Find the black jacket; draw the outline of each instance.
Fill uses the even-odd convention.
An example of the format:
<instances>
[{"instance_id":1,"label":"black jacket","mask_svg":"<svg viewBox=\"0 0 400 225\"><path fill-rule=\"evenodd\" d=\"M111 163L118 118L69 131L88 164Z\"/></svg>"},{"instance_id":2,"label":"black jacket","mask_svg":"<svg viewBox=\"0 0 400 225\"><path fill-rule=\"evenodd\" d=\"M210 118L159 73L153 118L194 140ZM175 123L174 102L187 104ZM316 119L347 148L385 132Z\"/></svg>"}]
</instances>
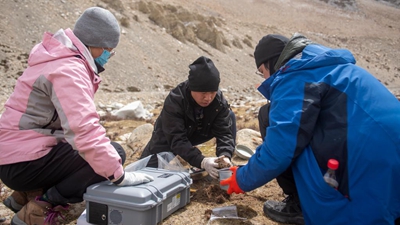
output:
<instances>
[{"instance_id":1,"label":"black jacket","mask_svg":"<svg viewBox=\"0 0 400 225\"><path fill-rule=\"evenodd\" d=\"M181 83L169 93L164 102L164 106L154 125L154 130L151 138L144 150L142 156L164 152L171 152L181 157L191 165L200 168L201 162L204 158L201 151L196 147L193 146L190 140L193 135L197 130L198 125L194 117L194 109L197 104L192 97L188 85L188 80ZM202 129L196 133L206 137L210 135L216 138L216 156L224 155L231 158L234 150L234 143L233 136L231 131L232 121L229 115L230 107L219 89L213 102L207 107L203 108L203 114Z\"/></svg>"}]
</instances>

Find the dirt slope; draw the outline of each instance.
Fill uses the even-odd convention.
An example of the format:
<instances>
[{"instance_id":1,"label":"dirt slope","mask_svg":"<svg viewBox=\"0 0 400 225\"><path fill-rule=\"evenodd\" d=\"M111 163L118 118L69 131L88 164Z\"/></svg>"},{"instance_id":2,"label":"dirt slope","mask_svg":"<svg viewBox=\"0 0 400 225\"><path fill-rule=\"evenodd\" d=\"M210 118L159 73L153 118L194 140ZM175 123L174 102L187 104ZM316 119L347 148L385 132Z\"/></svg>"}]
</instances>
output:
<instances>
[{"instance_id":1,"label":"dirt slope","mask_svg":"<svg viewBox=\"0 0 400 225\"><path fill-rule=\"evenodd\" d=\"M91 0L52 1L44 0L0 0L3 12L0 16L0 72L2 87L0 94L0 102L4 102L11 91L15 80L23 71L30 49L40 41L44 31L54 32L61 28L72 28L75 20L86 8L95 5L107 8L116 14L122 25L123 33L116 57L107 65L106 70L102 75L103 80L102 87L97 97L99 101L108 102L116 101L127 102L137 98L146 102L150 99L162 98L170 88L187 78L189 64L200 55L206 55L214 60L222 75L221 87L229 90L229 96L234 99L241 95L257 95L253 86L263 80L254 74L255 68L253 54L255 45L262 36L268 33L279 33L289 36L297 31L320 43L337 48L348 48L354 53L357 63L370 71L396 94L400 92L400 39L400 9L372 0L354 1L330 1L308 0L300 1L278 0L193 0L183 1L175 0L153 1L103 0L105 1ZM400 5L399 1L391 1L396 5Z\"/></svg>"}]
</instances>

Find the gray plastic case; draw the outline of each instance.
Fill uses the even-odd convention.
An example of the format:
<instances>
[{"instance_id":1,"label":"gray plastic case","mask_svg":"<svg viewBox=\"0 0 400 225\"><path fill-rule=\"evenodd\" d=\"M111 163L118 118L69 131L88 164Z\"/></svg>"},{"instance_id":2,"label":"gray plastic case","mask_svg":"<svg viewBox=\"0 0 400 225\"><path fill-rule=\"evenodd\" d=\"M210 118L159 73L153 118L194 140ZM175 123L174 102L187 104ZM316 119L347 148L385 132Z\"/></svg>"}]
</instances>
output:
<instances>
[{"instance_id":1,"label":"gray plastic case","mask_svg":"<svg viewBox=\"0 0 400 225\"><path fill-rule=\"evenodd\" d=\"M188 204L190 201L190 187L192 181L188 172L176 172L163 169L151 168L145 168L137 171L148 174L154 177L154 181L147 183L134 186L119 187L107 181L88 186L87 191L84 195L84 200L86 200L86 219L88 223L103 225L155 225L174 212Z\"/></svg>"}]
</instances>

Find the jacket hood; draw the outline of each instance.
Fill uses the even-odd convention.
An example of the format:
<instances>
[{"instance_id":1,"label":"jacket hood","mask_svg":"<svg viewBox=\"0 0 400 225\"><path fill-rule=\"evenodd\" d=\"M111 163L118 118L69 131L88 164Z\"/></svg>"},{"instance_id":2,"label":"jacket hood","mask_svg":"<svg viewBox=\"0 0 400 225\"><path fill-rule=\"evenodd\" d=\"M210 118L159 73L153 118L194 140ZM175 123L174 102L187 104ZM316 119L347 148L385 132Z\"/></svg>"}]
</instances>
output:
<instances>
[{"instance_id":1,"label":"jacket hood","mask_svg":"<svg viewBox=\"0 0 400 225\"><path fill-rule=\"evenodd\" d=\"M300 34L296 33L292 37L283 50L275 66L277 71L284 66L284 71L289 71L292 69L296 70L301 69L309 69L313 68L346 63L351 63L355 64L355 60L351 52L346 49L332 49L315 43L308 39L304 36ZM289 63L287 62L292 61Z\"/></svg>"},{"instance_id":2,"label":"jacket hood","mask_svg":"<svg viewBox=\"0 0 400 225\"><path fill-rule=\"evenodd\" d=\"M304 36L298 33L295 33L286 45L279 57L274 67L275 72L276 71L288 61L299 53L308 45L312 43L311 41Z\"/></svg>"},{"instance_id":3,"label":"jacket hood","mask_svg":"<svg viewBox=\"0 0 400 225\"><path fill-rule=\"evenodd\" d=\"M82 55L90 65L93 71L97 74L97 68L95 64L94 60L89 51L74 35L71 40L72 31L69 29L65 30L61 29L54 34L48 33L50 32L45 32L43 36L42 42L38 44L34 47L30 53L28 61L28 66L36 66L34 65L45 63L62 58L65 58L73 56Z\"/></svg>"},{"instance_id":4,"label":"jacket hood","mask_svg":"<svg viewBox=\"0 0 400 225\"><path fill-rule=\"evenodd\" d=\"M287 45L283 51L276 65L279 69L276 73L272 75L261 84L258 89L268 100L271 96L270 89L273 84L282 77L288 74L295 75L295 71L306 70L310 70L317 68L350 63L355 65L356 61L350 50L344 49L333 49L311 42L303 36L294 36Z\"/></svg>"}]
</instances>

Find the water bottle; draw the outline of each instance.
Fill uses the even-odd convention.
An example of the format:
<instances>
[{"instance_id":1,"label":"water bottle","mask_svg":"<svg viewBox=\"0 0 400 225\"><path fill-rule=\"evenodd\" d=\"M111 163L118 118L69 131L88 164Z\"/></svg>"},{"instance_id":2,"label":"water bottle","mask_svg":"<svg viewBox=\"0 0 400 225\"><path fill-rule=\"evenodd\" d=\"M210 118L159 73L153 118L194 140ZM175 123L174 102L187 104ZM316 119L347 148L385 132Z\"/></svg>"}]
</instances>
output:
<instances>
[{"instance_id":1,"label":"water bottle","mask_svg":"<svg viewBox=\"0 0 400 225\"><path fill-rule=\"evenodd\" d=\"M338 183L336 179L336 176L335 171L338 169L339 163L336 159L329 159L327 164L328 168L327 172L324 174L324 178L325 182L329 184L332 187L336 189L337 189L338 185Z\"/></svg>"}]
</instances>

